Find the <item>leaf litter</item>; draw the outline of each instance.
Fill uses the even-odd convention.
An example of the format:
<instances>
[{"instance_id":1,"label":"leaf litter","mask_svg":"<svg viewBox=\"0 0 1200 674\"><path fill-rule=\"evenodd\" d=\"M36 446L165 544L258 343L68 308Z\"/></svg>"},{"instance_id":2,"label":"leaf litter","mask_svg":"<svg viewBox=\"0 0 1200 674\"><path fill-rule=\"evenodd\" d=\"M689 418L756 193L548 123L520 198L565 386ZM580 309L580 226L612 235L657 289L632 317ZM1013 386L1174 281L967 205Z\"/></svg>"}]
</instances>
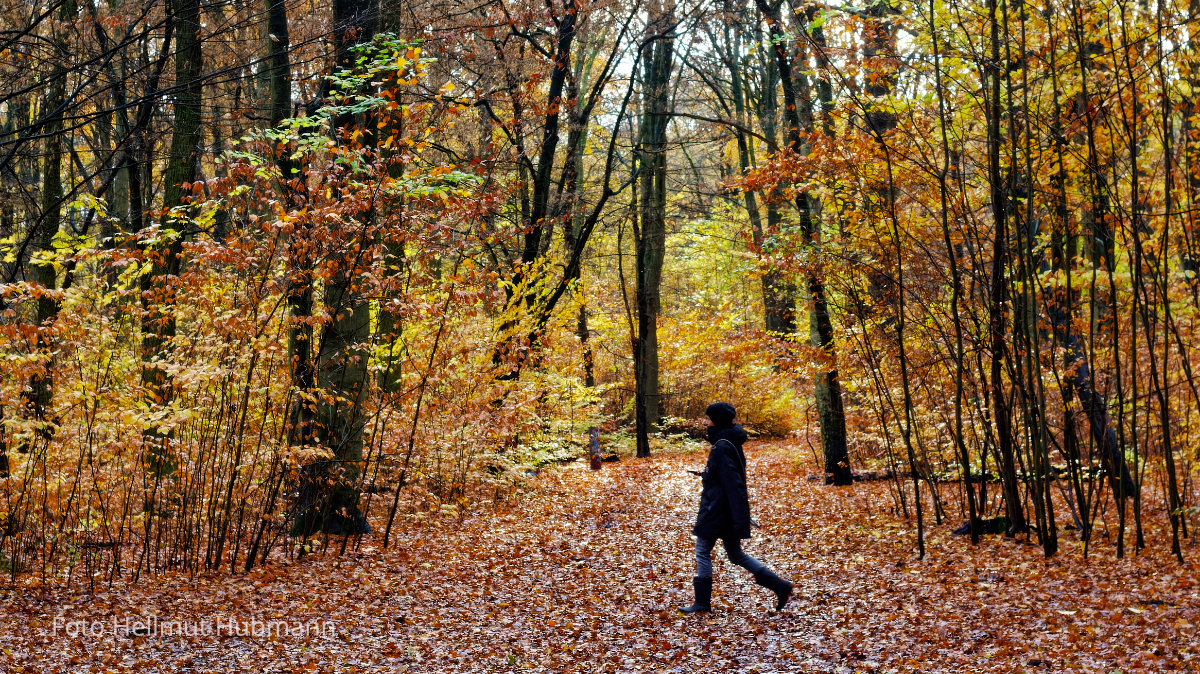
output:
<instances>
[{"instance_id":1,"label":"leaf litter","mask_svg":"<svg viewBox=\"0 0 1200 674\"><path fill-rule=\"evenodd\" d=\"M154 672L651 672L736 671L741 672L1200 671L1200 598L1194 545L1182 567L1159 544L1118 561L1109 541L1094 543L1086 561L1079 542L1064 538L1061 554L1046 561L1040 548L1019 538L985 537L977 548L950 532L959 521L928 526L926 559L916 559L913 526L896 515L889 483L875 480L835 490L807 477L813 469L788 442L759 442L747 446L753 514L761 525L745 549L797 584L792 601L782 612L771 611L770 594L717 552L712 615L682 616L675 607L690 603L693 562L690 529L699 492L697 478L686 471L703 463L703 453L662 454L647 460L626 460L593 473L579 463L546 472L495 509L408 523L389 550L379 550L379 527L353 552L278 559L245 575L162 575L85 594L36 587L36 579L21 579L0 597L9 628L0 632L0 663L5 671ZM230 628L255 622L324 625L324 631L259 635ZM139 618L218 626L217 634L165 633Z\"/></svg>"}]
</instances>

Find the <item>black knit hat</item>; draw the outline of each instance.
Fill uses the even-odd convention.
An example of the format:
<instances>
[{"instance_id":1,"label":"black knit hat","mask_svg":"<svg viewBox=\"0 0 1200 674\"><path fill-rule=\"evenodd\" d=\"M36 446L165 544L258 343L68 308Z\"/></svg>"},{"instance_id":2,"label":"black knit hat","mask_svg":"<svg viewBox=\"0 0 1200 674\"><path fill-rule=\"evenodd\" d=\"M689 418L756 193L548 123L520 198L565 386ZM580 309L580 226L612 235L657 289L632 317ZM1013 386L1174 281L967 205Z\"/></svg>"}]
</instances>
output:
<instances>
[{"instance_id":1,"label":"black knit hat","mask_svg":"<svg viewBox=\"0 0 1200 674\"><path fill-rule=\"evenodd\" d=\"M724 402L716 402L709 405L706 409L705 413L713 422L715 426L722 427L732 424L733 420L736 416L736 410L731 404Z\"/></svg>"}]
</instances>

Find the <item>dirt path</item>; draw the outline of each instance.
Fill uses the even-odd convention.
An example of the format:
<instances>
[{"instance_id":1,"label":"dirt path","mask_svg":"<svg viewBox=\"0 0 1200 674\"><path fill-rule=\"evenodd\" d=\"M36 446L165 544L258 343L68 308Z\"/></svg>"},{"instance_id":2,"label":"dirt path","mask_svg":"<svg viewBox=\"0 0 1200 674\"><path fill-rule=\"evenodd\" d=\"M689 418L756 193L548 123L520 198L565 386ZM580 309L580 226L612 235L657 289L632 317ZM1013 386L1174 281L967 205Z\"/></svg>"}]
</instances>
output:
<instances>
[{"instance_id":1,"label":"dirt path","mask_svg":"<svg viewBox=\"0 0 1200 674\"><path fill-rule=\"evenodd\" d=\"M865 483L837 492L807 480L794 452L778 444L747 448L755 517L763 526L745 548L797 584L795 601L783 613L770 612L770 595L718 553L713 615L684 618L674 608L689 602L692 568L690 527L698 494L698 479L685 471L702 464L703 454L625 461L595 473L573 465L545 474L507 510L465 518L441 517L405 530L390 551L380 553L369 540L358 553L279 564L239 577L168 578L81 597L9 595L0 600L11 627L0 634L0 665L8 671L356 671L383 672L548 671L727 671L750 672L901 671L1200 671L1198 568L1147 556L1118 562L1103 551L1085 563L1072 545L1047 563L1036 546L991 538L974 551L946 525L933 528L926 561L916 561L910 532L894 514L886 483ZM276 635L253 634L254 623L275 625ZM280 624L310 630L304 635L278 634ZM173 619L184 623L172 633L162 625ZM221 632L188 636L189 627ZM137 617L159 617L138 629Z\"/></svg>"}]
</instances>

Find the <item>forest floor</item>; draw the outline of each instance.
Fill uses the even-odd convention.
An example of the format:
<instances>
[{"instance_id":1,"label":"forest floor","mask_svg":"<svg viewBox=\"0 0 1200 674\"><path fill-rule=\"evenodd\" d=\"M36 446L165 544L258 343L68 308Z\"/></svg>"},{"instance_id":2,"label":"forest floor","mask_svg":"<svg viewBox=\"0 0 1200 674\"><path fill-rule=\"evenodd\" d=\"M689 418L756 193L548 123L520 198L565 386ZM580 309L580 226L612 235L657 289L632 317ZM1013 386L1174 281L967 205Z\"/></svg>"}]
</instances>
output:
<instances>
[{"instance_id":1,"label":"forest floor","mask_svg":"<svg viewBox=\"0 0 1200 674\"><path fill-rule=\"evenodd\" d=\"M784 443L751 443L747 448L754 518L762 525L745 549L797 583L794 598L783 612L770 611L770 595L718 551L713 614L683 617L675 608L691 601L692 550L691 525L698 496L698 480L685 469L702 467L703 453L664 454L648 460L627 459L592 473L579 463L545 471L504 506L464 517L438 516L405 528L386 552L372 536L355 552L283 559L245 575L167 576L83 595L49 591L2 591L0 609L8 627L0 632L0 668L6 671L262 672L306 671L368 672L569 671L625 672L1084 671L1200 671L1200 572L1194 561L1200 552L1188 543L1184 567L1169 556L1168 542L1154 539L1142 554L1117 561L1109 543L1101 542L1084 561L1073 532L1064 533L1060 555L1046 561L1037 545L993 535L973 549L966 538L949 534L960 520L929 526L927 557L917 560L912 526L896 515L888 482L864 482L838 490L809 479L812 462ZM280 622L295 630L308 624L307 634L281 634Z\"/></svg>"}]
</instances>

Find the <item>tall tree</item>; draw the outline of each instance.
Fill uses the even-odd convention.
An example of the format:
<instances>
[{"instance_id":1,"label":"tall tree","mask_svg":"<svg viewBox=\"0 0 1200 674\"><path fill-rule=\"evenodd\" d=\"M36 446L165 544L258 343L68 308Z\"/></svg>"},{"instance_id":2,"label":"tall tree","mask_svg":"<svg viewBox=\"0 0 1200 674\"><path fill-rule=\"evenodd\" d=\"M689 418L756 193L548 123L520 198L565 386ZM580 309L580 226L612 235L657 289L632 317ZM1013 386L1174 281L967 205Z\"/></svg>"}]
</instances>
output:
<instances>
[{"instance_id":1,"label":"tall tree","mask_svg":"<svg viewBox=\"0 0 1200 674\"><path fill-rule=\"evenodd\" d=\"M604 34L588 34L584 25L584 38L578 44L573 66L573 73L568 83L568 160L564 168L562 183L564 188L564 198L560 198L560 208L565 211L569 221L563 227L565 250L571 250L575 248L586 225L587 217L582 205L582 191L585 174L584 162L589 134L589 119L590 109L582 92L588 85L594 69L596 56L603 45ZM588 312L586 301L580 301L576 324L576 333L583 351L584 383L587 387L595 386L595 356L589 341ZM578 292L581 269L576 269L574 281ZM590 16L582 18L583 23L589 20Z\"/></svg>"},{"instance_id":2,"label":"tall tree","mask_svg":"<svg viewBox=\"0 0 1200 674\"><path fill-rule=\"evenodd\" d=\"M753 28L761 43L761 33L756 15L744 9L737 9L731 2L724 2L720 35L713 33L710 38L728 72L729 90L725 92L718 79L702 73L733 123L731 127L736 140L738 168L741 174L746 174L755 163L755 144L752 132L753 116L758 118L762 140L770 151L777 151L778 83L778 70L774 59L767 58L755 63L747 58L746 41L747 21L754 21ZM753 252L763 258L765 267L760 275L765 330L787 337L796 331L796 286L771 259L775 236L779 236L781 192L775 188L765 199L766 214L765 223L756 190L742 190L743 206L750 224L750 241Z\"/></svg>"},{"instance_id":3,"label":"tall tree","mask_svg":"<svg viewBox=\"0 0 1200 674\"><path fill-rule=\"evenodd\" d=\"M808 294L811 345L820 348L830 367L816 376L815 397L821 434L822 451L826 473L831 475L833 484L843 486L853 483L849 462L842 392L834 350L834 332L824 280L817 270L808 270L805 277ZM787 127L787 150L799 156L809 153L802 134L812 132L813 118L812 100L808 85L805 67L795 68L788 50L789 42L780 9L782 2L771 3L766 0L755 0L766 21L783 91L784 117ZM798 225L807 246L816 247L821 242L820 222L813 217L813 197L804 189L797 193L795 203Z\"/></svg>"},{"instance_id":4,"label":"tall tree","mask_svg":"<svg viewBox=\"0 0 1200 674\"><path fill-rule=\"evenodd\" d=\"M526 88L540 95L545 90L545 99L534 102L534 108L544 110L539 120L541 139L528 148L529 124L528 95L516 68L505 67L502 86L511 106L512 120L503 120L488 97L480 102L492 122L497 122L515 151L519 184L519 215L522 234L520 250L505 281L506 309L492 361L503 370L500 379L516 379L547 327L559 300L575 285L590 237L610 198L624 190L628 183L613 187L611 181L618 150L615 140L633 91L632 82L620 106L605 157L599 193L587 208L580 193L571 194L568 187L579 183L586 130L625 51L629 28L641 8L641 1L632 4L600 63L573 67L573 46L585 18L575 0L562 0L561 11L552 3L549 9L553 30L531 29L509 16L510 38L531 43L535 52L546 56L550 62L546 85ZM559 223L566 229L563 274L557 277L540 272L550 250L553 228ZM569 111L566 152L558 153L562 112ZM572 78L575 72L590 72L590 87L580 87ZM543 45L534 37L549 34L549 45ZM590 53L586 41L576 59ZM505 59L502 45L496 42L499 59ZM635 55L634 71L643 56L640 51Z\"/></svg>"},{"instance_id":5,"label":"tall tree","mask_svg":"<svg viewBox=\"0 0 1200 674\"><path fill-rule=\"evenodd\" d=\"M63 132L63 123L68 72L67 62L71 52L68 41L64 33L76 18L77 6L74 0L66 0L61 6L59 34L54 41L56 64L49 78L49 85L44 103L48 117L44 128L45 142L40 215L35 226L38 238L35 257L32 263L33 279L44 289L37 299L37 346L43 365L31 376L25 393L26 410L34 424L34 438L48 440L53 433L54 422L50 413L53 383L53 345L49 334L59 310L59 304L55 297L59 264L54 246L62 225L61 216L64 198L62 179L63 157L71 151L65 146L72 141ZM18 451L28 451L28 446L24 442L17 447Z\"/></svg>"},{"instance_id":6,"label":"tall tree","mask_svg":"<svg viewBox=\"0 0 1200 674\"><path fill-rule=\"evenodd\" d=\"M1009 211L1007 186L1001 170L1001 155L1004 139L1001 122L1002 70L994 66L984 67L985 115L987 130L987 173L990 192L990 205L994 224L990 281L989 314L991 356L990 375L990 403L994 411L996 440L1001 462L1001 479L1010 533L1024 531L1027 527L1017 479L1013 432L1007 385L1003 375L1007 350L1006 280L1005 269L1008 258L1008 223ZM987 0L990 63L1000 63L1001 27L997 0Z\"/></svg>"},{"instance_id":7,"label":"tall tree","mask_svg":"<svg viewBox=\"0 0 1200 674\"><path fill-rule=\"evenodd\" d=\"M667 183L667 127L670 121L672 100L670 86L673 63L675 20L675 0L656 1L649 4L649 18L642 50L642 115L639 130L638 158L639 200L639 223L635 222L636 254L636 298L638 325L635 359L635 414L638 457L650 456L648 434L661 417L657 326L661 307L661 276L665 252Z\"/></svg>"},{"instance_id":8,"label":"tall tree","mask_svg":"<svg viewBox=\"0 0 1200 674\"><path fill-rule=\"evenodd\" d=\"M170 341L176 334L173 280L178 277L187 224L173 216L173 210L182 206L197 172L197 155L202 134L201 124L203 79L201 0L170 0L170 24L175 35L175 102L173 108L173 133L164 175L163 217L155 240L146 246L145 252L151 263L151 271L142 277L141 287L145 308L142 326L142 381L147 404L153 409L168 408L173 396L172 386L165 362ZM149 467L157 473L170 472L175 468L169 445L172 432L153 422L143 433Z\"/></svg>"},{"instance_id":9,"label":"tall tree","mask_svg":"<svg viewBox=\"0 0 1200 674\"><path fill-rule=\"evenodd\" d=\"M328 456L304 467L302 472L296 519L291 532L302 537L317 531L342 534L364 533L369 527L359 508L359 490L369 378L368 374L370 315L360 272L366 267L373 242L364 235L376 213L369 209L346 222L348 250L335 251L330 261L333 271L322 298L330 321L325 324L314 357L305 354L311 334L294 335L293 368L312 357L317 398L312 428L313 442L323 446ZM379 17L376 4L370 0L336 0L333 4L335 67L348 71L354 69L356 60L355 44L369 43L376 35ZM375 138L372 123L348 112L333 119L334 132L342 134L341 142L353 142L353 129L362 128L369 143ZM302 322L307 282L293 292L293 308ZM301 386L308 385L305 371L294 375ZM299 412L299 424L306 425L305 412ZM361 93L344 91L340 94Z\"/></svg>"}]
</instances>

